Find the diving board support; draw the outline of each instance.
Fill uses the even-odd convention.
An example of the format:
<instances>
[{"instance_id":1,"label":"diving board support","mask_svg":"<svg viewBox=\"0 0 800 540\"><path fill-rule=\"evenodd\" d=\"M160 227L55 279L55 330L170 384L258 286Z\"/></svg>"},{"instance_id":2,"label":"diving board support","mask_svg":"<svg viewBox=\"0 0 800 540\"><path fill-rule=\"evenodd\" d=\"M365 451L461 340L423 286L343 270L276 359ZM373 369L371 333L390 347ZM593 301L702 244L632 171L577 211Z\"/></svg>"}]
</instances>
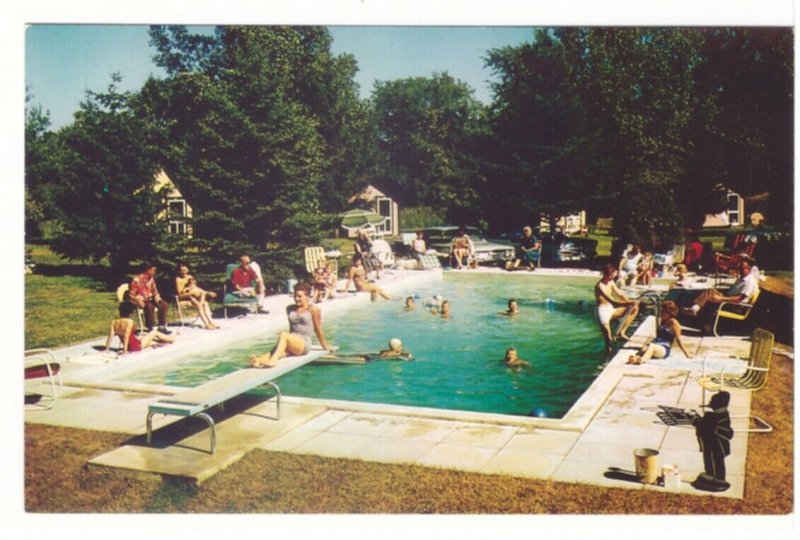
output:
<instances>
[{"instance_id":1,"label":"diving board support","mask_svg":"<svg viewBox=\"0 0 800 540\"><path fill-rule=\"evenodd\" d=\"M276 392L276 421L280 420L282 395L279 386L273 381L278 377L301 367L324 355L328 351L316 348L306 355L286 357L274 368L247 368L238 370L193 388L188 389L173 396L161 399L148 405L146 420L146 440L148 445L152 445L152 419L157 414L185 417L197 417L205 421L210 429L210 453L214 455L216 447L216 432L214 420L206 411L217 405L221 406L228 400L261 386L271 386Z\"/></svg>"}]
</instances>

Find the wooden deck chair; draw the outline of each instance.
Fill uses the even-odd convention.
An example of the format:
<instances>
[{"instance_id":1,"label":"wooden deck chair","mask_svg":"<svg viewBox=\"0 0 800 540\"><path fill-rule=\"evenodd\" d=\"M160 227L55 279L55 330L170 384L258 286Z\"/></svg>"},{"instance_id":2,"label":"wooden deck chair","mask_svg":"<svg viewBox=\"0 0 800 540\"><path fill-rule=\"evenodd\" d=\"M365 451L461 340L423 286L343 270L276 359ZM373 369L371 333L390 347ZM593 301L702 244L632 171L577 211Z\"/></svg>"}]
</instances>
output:
<instances>
[{"instance_id":1,"label":"wooden deck chair","mask_svg":"<svg viewBox=\"0 0 800 540\"><path fill-rule=\"evenodd\" d=\"M721 319L727 319L742 322L747 319L755 306L761 291L759 286L752 296L749 303L738 303L724 302L720 303L715 316L715 320L713 326L713 332L716 337L722 337L718 331L718 326Z\"/></svg>"},{"instance_id":2,"label":"wooden deck chair","mask_svg":"<svg viewBox=\"0 0 800 540\"><path fill-rule=\"evenodd\" d=\"M239 307L246 308L251 313L255 313L258 309L258 298L253 296L239 296L232 291L228 292L228 285L231 281L233 271L239 266L238 263L232 263L227 265L226 270L226 280L223 292L223 306L224 318L228 317L228 307ZM257 284L254 281L251 285L255 288Z\"/></svg>"},{"instance_id":3,"label":"wooden deck chair","mask_svg":"<svg viewBox=\"0 0 800 540\"><path fill-rule=\"evenodd\" d=\"M305 248L304 253L306 269L309 275L313 275L314 271L318 268L319 261L325 261L330 271L338 276L338 261L334 258L329 258L326 256L323 248L319 246L309 247Z\"/></svg>"},{"instance_id":4,"label":"wooden deck chair","mask_svg":"<svg viewBox=\"0 0 800 540\"><path fill-rule=\"evenodd\" d=\"M41 383L41 379L47 379L51 390L47 394L29 393L26 392L26 403L36 407L42 410L48 410L52 408L63 390L63 384L60 373L60 365L56 360L54 353L50 349L39 348L25 351L25 355L24 376L26 381L37 380ZM29 403L29 395L31 399Z\"/></svg>"},{"instance_id":5,"label":"wooden deck chair","mask_svg":"<svg viewBox=\"0 0 800 540\"><path fill-rule=\"evenodd\" d=\"M717 392L730 388L743 389L755 391L761 389L766 385L775 338L773 334L765 329L757 328L752 332L750 350L746 369L744 373L740 375L727 374L724 366L718 375L707 375L706 364L709 357L703 358L702 375L697 381L702 388L703 405L706 403L706 391ZM773 427L758 416L749 416L747 420L752 419L758 427L744 430L750 432L771 432Z\"/></svg>"}]
</instances>

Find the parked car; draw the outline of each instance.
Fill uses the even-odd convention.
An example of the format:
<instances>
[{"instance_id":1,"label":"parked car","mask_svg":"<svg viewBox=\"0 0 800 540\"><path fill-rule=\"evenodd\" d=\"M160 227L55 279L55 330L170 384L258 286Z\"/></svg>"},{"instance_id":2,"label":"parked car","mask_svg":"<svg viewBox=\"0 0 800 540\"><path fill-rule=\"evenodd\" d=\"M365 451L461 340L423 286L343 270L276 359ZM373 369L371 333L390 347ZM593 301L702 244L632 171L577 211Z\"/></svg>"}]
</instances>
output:
<instances>
[{"instance_id":1,"label":"parked car","mask_svg":"<svg viewBox=\"0 0 800 540\"><path fill-rule=\"evenodd\" d=\"M542 265L551 267L569 264L582 264L589 265L595 261L597 254L597 241L577 236L567 236L560 232L554 233L535 231L534 235L542 242ZM522 235L521 230L517 231L500 233L497 241L503 243L508 242L516 248L519 244Z\"/></svg>"},{"instance_id":2,"label":"parked car","mask_svg":"<svg viewBox=\"0 0 800 540\"><path fill-rule=\"evenodd\" d=\"M495 243L486 239L479 229L468 226L463 228L472 242L474 250L474 260L479 264L499 264L503 265L514 257L514 247L506 244ZM438 257L449 260L452 242L461 228L456 226L440 226L423 229L424 238L429 248L436 250Z\"/></svg>"},{"instance_id":3,"label":"parked car","mask_svg":"<svg viewBox=\"0 0 800 540\"><path fill-rule=\"evenodd\" d=\"M558 232L554 234L550 233L545 233L540 237L542 241L542 250L543 264L546 266L552 266L569 263L584 263L588 264L595 261L597 254L597 241L592 239L584 238L576 236L570 237Z\"/></svg>"}]
</instances>

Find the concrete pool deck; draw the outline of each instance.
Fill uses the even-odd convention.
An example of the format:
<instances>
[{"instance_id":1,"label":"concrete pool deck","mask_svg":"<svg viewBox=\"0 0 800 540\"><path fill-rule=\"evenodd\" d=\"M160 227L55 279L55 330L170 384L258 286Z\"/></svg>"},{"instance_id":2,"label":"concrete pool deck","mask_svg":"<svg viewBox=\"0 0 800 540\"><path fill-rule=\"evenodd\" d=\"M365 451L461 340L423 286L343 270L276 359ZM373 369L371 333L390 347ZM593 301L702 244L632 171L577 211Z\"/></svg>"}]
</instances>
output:
<instances>
[{"instance_id":1,"label":"concrete pool deck","mask_svg":"<svg viewBox=\"0 0 800 540\"><path fill-rule=\"evenodd\" d=\"M221 330L214 332L182 327L176 344L118 359L95 350L103 339L56 351L63 367L64 391L51 410L26 409L25 422L127 433L132 437L124 446L90 460L90 466L122 468L131 472L185 477L201 483L255 449L392 463L400 463L632 489L668 490L658 486L645 486L635 479L633 450L637 448L659 449L660 464L676 464L683 480L673 491L696 495L711 495L691 488L690 483L703 469L693 428L666 425L655 416L661 406L695 409L702 403L701 388L696 382L703 356L713 355L717 366L736 355L746 358L750 343L742 339L688 337L685 342L697 357L691 361L674 352L671 358L637 366L625 364L631 349L621 349L563 420L452 412L284 396L281 421L271 420L276 406L271 398L246 396L227 404L223 413L213 413L217 423L217 453L207 454L209 432L204 423L156 417L153 448L144 442L147 404L178 391L176 387L109 383L108 371L122 372L160 363L191 350L199 350L257 332L270 332L285 326L284 308L290 300L286 294L268 298L270 315L253 315L240 319L219 320ZM743 498L748 434L743 432L747 419L735 420L731 454L726 461L730 490L712 496ZM428 272L398 272L380 282L390 293L419 279L433 279ZM732 390L731 415L749 415L750 392ZM363 293L323 304L323 311L350 307L368 301ZM639 327L635 339L653 333L652 318ZM562 272L537 272L526 275L558 275Z\"/></svg>"}]
</instances>

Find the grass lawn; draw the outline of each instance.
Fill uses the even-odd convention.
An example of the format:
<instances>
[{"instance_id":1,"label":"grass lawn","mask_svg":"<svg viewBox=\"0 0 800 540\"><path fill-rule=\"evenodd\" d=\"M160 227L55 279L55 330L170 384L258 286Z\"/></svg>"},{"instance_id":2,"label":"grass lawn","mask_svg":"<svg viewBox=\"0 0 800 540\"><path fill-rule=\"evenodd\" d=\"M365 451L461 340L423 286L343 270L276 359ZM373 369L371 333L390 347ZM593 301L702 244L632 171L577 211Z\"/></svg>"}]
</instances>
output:
<instances>
[{"instance_id":1,"label":"grass lawn","mask_svg":"<svg viewBox=\"0 0 800 540\"><path fill-rule=\"evenodd\" d=\"M107 290L105 284L89 277L61 276L56 277L31 274L25 276L25 349L42 347L54 348L94 338L107 332L110 321L116 313L117 305L114 293Z\"/></svg>"}]
</instances>

